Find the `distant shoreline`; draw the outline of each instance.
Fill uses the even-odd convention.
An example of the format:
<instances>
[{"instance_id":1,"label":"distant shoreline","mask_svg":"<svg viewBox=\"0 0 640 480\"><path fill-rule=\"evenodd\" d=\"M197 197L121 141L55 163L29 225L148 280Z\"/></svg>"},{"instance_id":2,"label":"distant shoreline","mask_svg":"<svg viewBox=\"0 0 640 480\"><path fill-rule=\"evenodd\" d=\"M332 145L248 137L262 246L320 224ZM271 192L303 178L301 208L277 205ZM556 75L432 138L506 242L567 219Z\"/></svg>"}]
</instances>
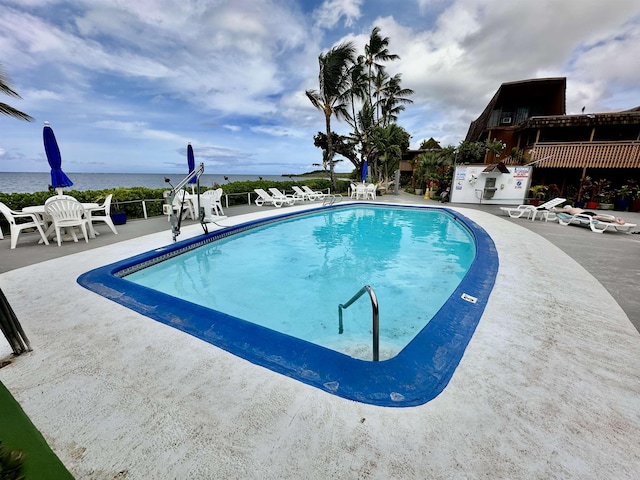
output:
<instances>
[{"instance_id":1,"label":"distant shoreline","mask_svg":"<svg viewBox=\"0 0 640 480\"><path fill-rule=\"evenodd\" d=\"M187 173L167 174L125 174L103 173L79 173L65 172L74 184L67 189L80 191L114 189L119 188L132 188L139 187L155 189L167 188L169 183L176 184L185 177ZM0 177L0 192L8 194L19 193L33 193L47 191L51 181L50 172L1 172ZM281 175L221 175L204 173L200 179L200 186L210 188L217 184L222 186L227 183L241 181L255 181L262 180L278 182L284 181Z\"/></svg>"},{"instance_id":2,"label":"distant shoreline","mask_svg":"<svg viewBox=\"0 0 640 480\"><path fill-rule=\"evenodd\" d=\"M146 174L82 173L74 173L70 172L66 174L74 184L65 190L85 191L140 187L154 189L166 189L171 184L175 185L185 177L185 173L173 174ZM50 172L0 172L0 192L4 194L30 194L38 192L46 192L51 182ZM210 188L236 182L265 180L273 182L294 181L317 179L329 179L315 172L309 172L303 175L273 175L203 174L200 179L200 187ZM339 173L339 178L344 178Z\"/></svg>"}]
</instances>

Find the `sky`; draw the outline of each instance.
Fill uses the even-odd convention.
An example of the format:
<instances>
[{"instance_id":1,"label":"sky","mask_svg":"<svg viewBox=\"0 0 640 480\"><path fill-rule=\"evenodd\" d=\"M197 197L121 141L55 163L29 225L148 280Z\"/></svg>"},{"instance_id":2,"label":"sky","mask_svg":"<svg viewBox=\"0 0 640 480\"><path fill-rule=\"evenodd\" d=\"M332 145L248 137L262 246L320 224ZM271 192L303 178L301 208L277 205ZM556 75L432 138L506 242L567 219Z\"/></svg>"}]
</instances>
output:
<instances>
[{"instance_id":1,"label":"sky","mask_svg":"<svg viewBox=\"0 0 640 480\"><path fill-rule=\"evenodd\" d=\"M299 174L317 169L322 159L321 151L313 145L313 135L325 129L323 114L312 106L304 91L318 88L318 56L343 41L353 41L359 55L376 25L389 40L389 51L401 57L385 65L389 75L402 74L402 87L414 90L413 101L399 116L398 123L411 134L411 149L432 136L443 146L457 145L465 138L470 122L477 118L502 83L534 78L567 77L567 114L631 109L640 105L640 2L636 0L324 0L0 0L0 64L21 100L1 95L0 100L36 118L30 123L0 115L0 172L49 172L42 140L44 121L51 123L60 147L64 172L139 173L187 173L186 154L188 141L194 148L196 164L204 163L206 174ZM331 127L340 134L348 134L349 126L334 119ZM353 165L345 159L335 170L352 171Z\"/></svg>"}]
</instances>

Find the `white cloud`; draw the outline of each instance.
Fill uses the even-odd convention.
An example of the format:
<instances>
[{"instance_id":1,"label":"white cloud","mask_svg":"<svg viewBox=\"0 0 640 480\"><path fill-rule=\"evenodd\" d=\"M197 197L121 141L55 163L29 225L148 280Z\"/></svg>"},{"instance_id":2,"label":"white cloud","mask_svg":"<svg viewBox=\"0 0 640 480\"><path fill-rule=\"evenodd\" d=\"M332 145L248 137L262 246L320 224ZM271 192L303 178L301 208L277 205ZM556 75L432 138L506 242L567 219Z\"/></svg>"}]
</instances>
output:
<instances>
[{"instance_id":1,"label":"white cloud","mask_svg":"<svg viewBox=\"0 0 640 480\"><path fill-rule=\"evenodd\" d=\"M318 27L333 28L344 16L344 22L345 26L349 27L353 26L355 21L361 16L361 7L364 0L325 0L322 4L314 13Z\"/></svg>"},{"instance_id":2,"label":"white cloud","mask_svg":"<svg viewBox=\"0 0 640 480\"><path fill-rule=\"evenodd\" d=\"M188 140L183 137L172 132L165 131L149 128L145 122L128 122L108 120L94 122L94 125L98 128L109 130L113 130L126 133L128 136L136 138L143 138L155 140L161 140L173 142L178 142L186 144Z\"/></svg>"},{"instance_id":3,"label":"white cloud","mask_svg":"<svg viewBox=\"0 0 640 480\"><path fill-rule=\"evenodd\" d=\"M229 161L220 168L267 169L305 167L318 162L321 154L313 145L313 135L324 128L324 116L312 106L303 91L318 88L318 54L343 40L353 40L360 52L374 25L390 40L389 50L402 58L386 65L390 74L402 73L403 86L416 92L399 121L413 136L412 145L432 136L444 144L458 144L502 82L547 76L567 76L567 111L576 113L585 105L588 111L630 108L640 103L640 64L637 60L640 35L640 4L635 0L535 0L419 0L406 6L386 0L260 0L225 0L189 2L174 0L104 0L44 1L0 0L0 49L4 68L23 99L12 105L37 118L37 127L4 122L0 148L14 156L41 162L41 122L49 119L74 146L79 159L91 148L96 163L111 168L109 152L117 149L118 165L132 165L143 171L142 163L179 164L183 160L177 152L189 140L218 150L209 158L213 162ZM346 134L347 124L333 120L332 128Z\"/></svg>"}]
</instances>

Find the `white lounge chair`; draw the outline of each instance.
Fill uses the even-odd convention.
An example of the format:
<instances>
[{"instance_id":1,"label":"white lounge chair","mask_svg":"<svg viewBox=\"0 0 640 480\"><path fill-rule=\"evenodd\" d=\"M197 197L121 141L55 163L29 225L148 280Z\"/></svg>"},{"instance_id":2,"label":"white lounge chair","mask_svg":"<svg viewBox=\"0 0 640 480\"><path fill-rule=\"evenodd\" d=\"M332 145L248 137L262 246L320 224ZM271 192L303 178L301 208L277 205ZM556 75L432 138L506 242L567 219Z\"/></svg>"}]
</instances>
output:
<instances>
[{"instance_id":1,"label":"white lounge chair","mask_svg":"<svg viewBox=\"0 0 640 480\"><path fill-rule=\"evenodd\" d=\"M285 197L284 199L279 198L275 198L268 193L262 189L254 189L254 191L258 196L255 201L256 206L272 205L278 208L282 207L283 204L292 205L294 204L294 201Z\"/></svg>"},{"instance_id":2,"label":"white lounge chair","mask_svg":"<svg viewBox=\"0 0 640 480\"><path fill-rule=\"evenodd\" d=\"M317 199L317 195L314 193L309 193L304 191L298 186L292 186L293 191L294 189L295 195L294 193L294 198L300 199L304 201L306 200L313 201Z\"/></svg>"},{"instance_id":3,"label":"white lounge chair","mask_svg":"<svg viewBox=\"0 0 640 480\"><path fill-rule=\"evenodd\" d=\"M602 233L608 230L622 231L627 232L628 230L637 226L636 224L626 223L622 224L615 222L615 216L604 214L597 214L601 217L610 217L612 221L605 221L593 218L593 216L582 213L573 215L565 213L559 212L555 214L559 224L566 226L571 224L587 226L595 233Z\"/></svg>"},{"instance_id":4,"label":"white lounge chair","mask_svg":"<svg viewBox=\"0 0 640 480\"><path fill-rule=\"evenodd\" d=\"M65 228L71 235L75 243L78 239L75 232L75 227L79 226L84 236L85 242L88 242L88 231L90 228L88 219L85 215L85 210L81 203L75 199L61 198L57 198L45 203L45 211L52 219L56 234L58 246L61 246L62 237L60 229Z\"/></svg>"},{"instance_id":5,"label":"white lounge chair","mask_svg":"<svg viewBox=\"0 0 640 480\"><path fill-rule=\"evenodd\" d=\"M553 216L549 217L549 212L552 208L564 203L566 199L558 197L537 206L531 205L520 205L516 207L500 207L500 209L506 213L512 218L520 218L525 215L534 222L538 214L547 221L554 218Z\"/></svg>"},{"instance_id":6,"label":"white lounge chair","mask_svg":"<svg viewBox=\"0 0 640 480\"><path fill-rule=\"evenodd\" d=\"M296 198L295 196L283 193L278 189L274 187L270 187L269 190L272 196L277 199L281 199L284 201L282 202L292 201L292 205L297 200L301 200L300 198Z\"/></svg>"},{"instance_id":7,"label":"white lounge chair","mask_svg":"<svg viewBox=\"0 0 640 480\"><path fill-rule=\"evenodd\" d=\"M111 202L113 195L109 194L105 199L102 205L100 205L96 208L86 210L87 215L90 225L97 222L103 222L108 225L111 230L114 234L118 234L114 224L111 218L110 213Z\"/></svg>"},{"instance_id":8,"label":"white lounge chair","mask_svg":"<svg viewBox=\"0 0 640 480\"><path fill-rule=\"evenodd\" d=\"M329 195L320 191L314 191L309 187L307 185L303 185L302 188L306 193L315 195L316 199L322 199Z\"/></svg>"},{"instance_id":9,"label":"white lounge chair","mask_svg":"<svg viewBox=\"0 0 640 480\"><path fill-rule=\"evenodd\" d=\"M36 228L41 237L43 242L47 245L50 245L43 229L44 224L41 219L40 216L34 213L24 213L11 210L8 206L1 202L0 203L0 212L4 215L8 222L10 227L11 244L10 248L15 250L21 230ZM31 221L18 221L18 219L25 220L27 219Z\"/></svg>"}]
</instances>

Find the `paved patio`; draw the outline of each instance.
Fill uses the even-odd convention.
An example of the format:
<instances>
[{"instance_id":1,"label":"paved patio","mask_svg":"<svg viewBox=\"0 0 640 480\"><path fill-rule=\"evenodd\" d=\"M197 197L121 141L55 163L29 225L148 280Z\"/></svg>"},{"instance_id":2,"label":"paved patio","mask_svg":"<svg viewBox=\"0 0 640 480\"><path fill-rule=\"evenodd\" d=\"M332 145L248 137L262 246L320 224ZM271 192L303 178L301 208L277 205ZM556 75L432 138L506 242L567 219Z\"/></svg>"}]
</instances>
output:
<instances>
[{"instance_id":1,"label":"paved patio","mask_svg":"<svg viewBox=\"0 0 640 480\"><path fill-rule=\"evenodd\" d=\"M272 372L134 312L83 289L75 281L86 270L170 243L169 227L160 232L125 239L106 234L70 256L61 256L1 273L0 283L29 336L35 351L13 359L11 365L0 370L0 380L7 386L71 472L78 478L100 479L199 478L510 478L637 478L640 461L640 335L621 306L596 278L560 248L529 228L584 238L584 245L600 242L619 252L636 252L638 235L594 234L583 228L541 224L529 225L492 214L490 209L451 206L480 225L493 237L500 259L500 270L484 315L449 385L435 400L418 407L394 409L370 406L342 399ZM181 239L202 233L200 225L185 226ZM18 246L22 249L63 251L66 247ZM381 199L404 202L420 200L404 195ZM270 208L246 215L261 216L277 211ZM0 359L11 351L0 343ZM3 250L1 264L13 252ZM235 213L228 222L243 220Z\"/></svg>"}]
</instances>

